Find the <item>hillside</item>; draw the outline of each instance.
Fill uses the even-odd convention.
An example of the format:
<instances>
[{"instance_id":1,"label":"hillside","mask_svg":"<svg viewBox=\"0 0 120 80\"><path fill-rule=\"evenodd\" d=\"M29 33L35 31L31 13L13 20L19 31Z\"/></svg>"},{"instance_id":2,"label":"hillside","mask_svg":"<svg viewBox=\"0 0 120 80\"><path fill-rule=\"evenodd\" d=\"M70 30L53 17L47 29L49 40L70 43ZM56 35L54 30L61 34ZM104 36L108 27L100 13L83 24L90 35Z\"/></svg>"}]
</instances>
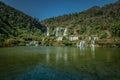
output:
<instances>
[{"instance_id":1,"label":"hillside","mask_svg":"<svg viewBox=\"0 0 120 80\"><path fill-rule=\"evenodd\" d=\"M120 0L118 1L110 4L103 7L95 6L89 9L82 12L77 13L69 14L48 19L45 20L40 22L36 19L21 12L9 6L4 4L5 3L0 2L0 46L23 46L29 44L33 41L37 41L37 44L41 45L52 46L75 46L80 42L84 40L88 46L90 46L93 39L97 45L95 46L101 46L105 45L110 46L119 46L120 48ZM98 40L94 40L94 39L96 39Z\"/></svg>"},{"instance_id":2,"label":"hillside","mask_svg":"<svg viewBox=\"0 0 120 80\"><path fill-rule=\"evenodd\" d=\"M87 35L93 36L91 35L98 36L100 39L107 38L120 37L120 1L115 2L117 3L112 3L103 7L101 7L95 6L85 11L77 13L70 14L61 16L55 17L41 21L42 24L50 28L50 34L53 35L54 30L58 27L67 28L68 30L68 35L85 35L89 36Z\"/></svg>"},{"instance_id":3,"label":"hillside","mask_svg":"<svg viewBox=\"0 0 120 80\"><path fill-rule=\"evenodd\" d=\"M33 18L32 17L25 14L24 13L17 10L1 2L0 3L0 46L9 46L9 44L15 44L20 43L21 45L21 41L24 43L22 43L24 46L25 41L34 39L35 38L39 38L37 37L44 33L46 31L46 27L42 26L37 19Z\"/></svg>"}]
</instances>

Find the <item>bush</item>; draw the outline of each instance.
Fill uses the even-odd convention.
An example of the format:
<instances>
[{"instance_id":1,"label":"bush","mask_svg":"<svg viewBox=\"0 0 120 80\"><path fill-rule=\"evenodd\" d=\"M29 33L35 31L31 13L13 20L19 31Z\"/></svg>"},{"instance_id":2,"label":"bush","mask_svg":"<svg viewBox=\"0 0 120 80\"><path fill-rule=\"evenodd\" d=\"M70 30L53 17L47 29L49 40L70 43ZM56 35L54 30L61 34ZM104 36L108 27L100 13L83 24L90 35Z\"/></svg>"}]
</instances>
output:
<instances>
[{"instance_id":1,"label":"bush","mask_svg":"<svg viewBox=\"0 0 120 80\"><path fill-rule=\"evenodd\" d=\"M19 42L15 39L11 38L6 40L5 40L3 44L3 46L14 46Z\"/></svg>"},{"instance_id":2,"label":"bush","mask_svg":"<svg viewBox=\"0 0 120 80\"><path fill-rule=\"evenodd\" d=\"M3 42L1 40L0 42L0 47L2 47L3 46Z\"/></svg>"},{"instance_id":3,"label":"bush","mask_svg":"<svg viewBox=\"0 0 120 80\"><path fill-rule=\"evenodd\" d=\"M107 38L107 33L103 31L99 33L99 39Z\"/></svg>"},{"instance_id":4,"label":"bush","mask_svg":"<svg viewBox=\"0 0 120 80\"><path fill-rule=\"evenodd\" d=\"M86 27L81 27L79 31L78 32L80 35L84 33L86 31Z\"/></svg>"},{"instance_id":5,"label":"bush","mask_svg":"<svg viewBox=\"0 0 120 80\"><path fill-rule=\"evenodd\" d=\"M18 45L21 46L25 46L26 44L25 45L25 40L23 38L19 38L21 39L18 39Z\"/></svg>"},{"instance_id":6,"label":"bush","mask_svg":"<svg viewBox=\"0 0 120 80\"><path fill-rule=\"evenodd\" d=\"M111 27L112 35L115 36L120 37L120 24L113 24Z\"/></svg>"}]
</instances>

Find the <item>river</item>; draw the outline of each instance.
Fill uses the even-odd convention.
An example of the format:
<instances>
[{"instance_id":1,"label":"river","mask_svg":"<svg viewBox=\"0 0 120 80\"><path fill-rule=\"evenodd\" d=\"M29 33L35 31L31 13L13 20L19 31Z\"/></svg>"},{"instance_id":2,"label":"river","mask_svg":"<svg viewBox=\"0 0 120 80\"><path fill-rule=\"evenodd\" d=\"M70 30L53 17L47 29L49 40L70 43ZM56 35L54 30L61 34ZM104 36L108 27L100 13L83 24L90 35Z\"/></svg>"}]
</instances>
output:
<instances>
[{"instance_id":1,"label":"river","mask_svg":"<svg viewBox=\"0 0 120 80\"><path fill-rule=\"evenodd\" d=\"M33 46L25 47L14 47L0 48L0 80L120 80L120 49L118 48L88 48L68 47L53 47L41 46L37 47Z\"/></svg>"}]
</instances>

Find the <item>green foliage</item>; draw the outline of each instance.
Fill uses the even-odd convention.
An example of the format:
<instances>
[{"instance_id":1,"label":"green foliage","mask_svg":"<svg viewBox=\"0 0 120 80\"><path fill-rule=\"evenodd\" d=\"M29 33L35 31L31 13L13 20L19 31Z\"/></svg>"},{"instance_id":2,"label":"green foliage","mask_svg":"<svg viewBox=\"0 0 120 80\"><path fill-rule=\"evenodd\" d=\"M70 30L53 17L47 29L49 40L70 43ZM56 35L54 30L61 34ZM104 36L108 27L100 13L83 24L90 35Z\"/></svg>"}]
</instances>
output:
<instances>
[{"instance_id":1,"label":"green foliage","mask_svg":"<svg viewBox=\"0 0 120 80\"><path fill-rule=\"evenodd\" d=\"M99 33L102 29L103 30L101 26L99 25L95 26L90 27L90 31L89 29L90 34L98 34L98 31Z\"/></svg>"},{"instance_id":2,"label":"green foliage","mask_svg":"<svg viewBox=\"0 0 120 80\"><path fill-rule=\"evenodd\" d=\"M4 4L5 3L0 2L0 28L1 26L0 30L0 34L6 34L8 38L9 37L12 36L16 37L22 34L29 34L38 35L38 34L40 35L42 31L43 33L46 29L45 27L41 25L37 19L33 18L32 17L25 14L11 7ZM24 33L25 32L27 33Z\"/></svg>"},{"instance_id":3,"label":"green foliage","mask_svg":"<svg viewBox=\"0 0 120 80\"><path fill-rule=\"evenodd\" d=\"M86 27L81 27L79 31L77 32L81 35L86 31Z\"/></svg>"},{"instance_id":4,"label":"green foliage","mask_svg":"<svg viewBox=\"0 0 120 80\"><path fill-rule=\"evenodd\" d=\"M3 44L5 46L13 46L17 44L17 40L13 38L12 38L5 40Z\"/></svg>"},{"instance_id":5,"label":"green foliage","mask_svg":"<svg viewBox=\"0 0 120 80\"><path fill-rule=\"evenodd\" d=\"M8 6L1 2L0 3L0 46L13 46L18 45L22 46L29 42L33 40L37 40L42 45L72 45L76 43L74 42L65 41L61 42L55 42L56 38L54 37L53 36L51 40L49 37L45 37L45 41L43 43L42 40L43 36L44 38L45 33L42 32L46 32L46 28L49 27L51 37L53 35L54 35L56 27L68 28L67 33L70 35L74 35L78 34L83 35L99 35L97 36L101 39L107 38L108 34L109 33L116 37L120 37L120 1L117 2L113 4L107 5L101 8L96 6L89 9L85 11L77 13L60 16L44 20L43 22L42 20L40 25L38 19L33 18L15 9ZM107 31L108 31L108 33L104 32ZM65 40L65 37L62 39ZM45 25L46 27L45 27L42 25ZM63 31L62 32L63 34Z\"/></svg>"},{"instance_id":6,"label":"green foliage","mask_svg":"<svg viewBox=\"0 0 120 80\"><path fill-rule=\"evenodd\" d=\"M120 24L115 24L111 26L112 35L115 36L116 36L120 37Z\"/></svg>"},{"instance_id":7,"label":"green foliage","mask_svg":"<svg viewBox=\"0 0 120 80\"><path fill-rule=\"evenodd\" d=\"M104 31L101 31L101 33L100 31L98 35L99 39L107 38L107 33Z\"/></svg>"},{"instance_id":8,"label":"green foliage","mask_svg":"<svg viewBox=\"0 0 120 80\"><path fill-rule=\"evenodd\" d=\"M26 44L25 40L22 38L18 38L17 41L19 43L16 43L20 46L25 46Z\"/></svg>"},{"instance_id":9,"label":"green foliage","mask_svg":"<svg viewBox=\"0 0 120 80\"><path fill-rule=\"evenodd\" d=\"M85 35L96 35L100 32L106 30L110 32L110 34L116 35L117 38L119 35L119 31L116 32L117 29L118 31L118 28L112 30L115 30L113 31L112 32L111 25L113 24L120 23L120 1L115 2L117 3L110 4L105 6L101 8L97 6L95 6L85 11L77 13L70 14L56 17L44 20L45 21L41 21L42 24L47 26L48 27L52 28L53 26L56 27L60 26L67 27L70 29L73 29L68 32L73 35L75 32L76 30L78 34L83 34L85 31ZM79 29L82 25L83 27L80 29ZM84 30L81 30L82 29Z\"/></svg>"},{"instance_id":10,"label":"green foliage","mask_svg":"<svg viewBox=\"0 0 120 80\"><path fill-rule=\"evenodd\" d=\"M25 43L26 42L22 41L19 43L16 42L20 40L13 39L16 38L20 38L18 39L27 38L27 39L30 38L33 40L37 40L39 35L44 34L42 33L46 31L46 27L45 27L39 23L38 19L32 18L32 17L25 14L24 13L17 10L11 7L6 5L0 1L0 46L4 45L5 46L13 46L18 44L21 45L25 45Z\"/></svg>"}]
</instances>

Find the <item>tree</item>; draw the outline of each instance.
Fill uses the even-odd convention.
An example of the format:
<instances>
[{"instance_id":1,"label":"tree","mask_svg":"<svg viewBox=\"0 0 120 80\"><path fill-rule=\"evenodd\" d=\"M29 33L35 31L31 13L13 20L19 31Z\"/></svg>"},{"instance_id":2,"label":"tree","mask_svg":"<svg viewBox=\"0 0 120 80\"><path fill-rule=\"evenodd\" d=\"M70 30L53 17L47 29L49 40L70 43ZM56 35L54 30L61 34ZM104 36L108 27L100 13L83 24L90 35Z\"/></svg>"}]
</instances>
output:
<instances>
[{"instance_id":1,"label":"tree","mask_svg":"<svg viewBox=\"0 0 120 80\"><path fill-rule=\"evenodd\" d=\"M80 35L84 33L86 31L86 27L84 27L82 26L78 32Z\"/></svg>"},{"instance_id":2,"label":"tree","mask_svg":"<svg viewBox=\"0 0 120 80\"><path fill-rule=\"evenodd\" d=\"M120 37L120 24L113 24L111 27L112 35L115 37Z\"/></svg>"}]
</instances>

